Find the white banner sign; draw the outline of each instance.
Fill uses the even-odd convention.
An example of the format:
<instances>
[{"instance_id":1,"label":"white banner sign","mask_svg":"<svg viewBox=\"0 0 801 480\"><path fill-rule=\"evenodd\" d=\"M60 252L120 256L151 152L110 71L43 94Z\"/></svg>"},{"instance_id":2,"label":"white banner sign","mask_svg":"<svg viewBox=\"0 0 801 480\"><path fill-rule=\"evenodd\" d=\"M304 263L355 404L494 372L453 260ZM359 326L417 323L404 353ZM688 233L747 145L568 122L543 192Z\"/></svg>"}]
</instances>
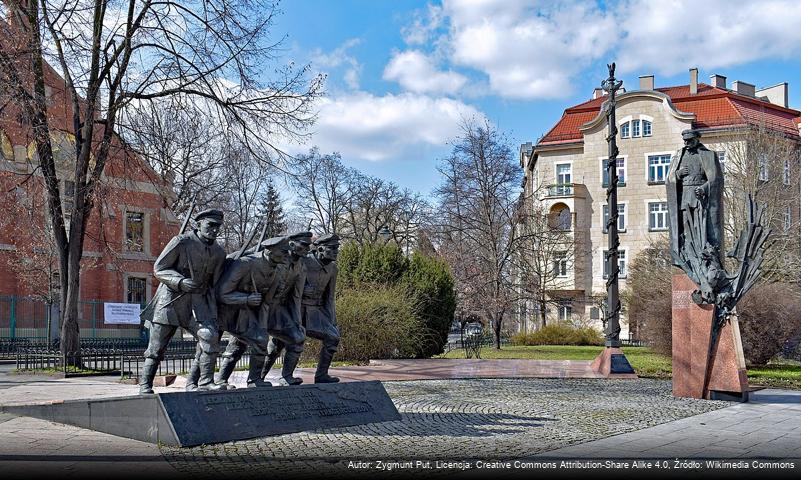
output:
<instances>
[{"instance_id":1,"label":"white banner sign","mask_svg":"<svg viewBox=\"0 0 801 480\"><path fill-rule=\"evenodd\" d=\"M141 305L134 303L104 303L104 324L129 324L138 325L140 322L140 317Z\"/></svg>"}]
</instances>

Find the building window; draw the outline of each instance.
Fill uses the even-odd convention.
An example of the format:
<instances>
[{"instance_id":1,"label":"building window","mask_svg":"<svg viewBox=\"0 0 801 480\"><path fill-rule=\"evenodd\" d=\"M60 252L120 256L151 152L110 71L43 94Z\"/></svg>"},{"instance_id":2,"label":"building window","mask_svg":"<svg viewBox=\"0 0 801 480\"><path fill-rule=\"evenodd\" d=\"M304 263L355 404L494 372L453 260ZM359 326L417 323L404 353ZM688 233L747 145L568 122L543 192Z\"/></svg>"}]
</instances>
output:
<instances>
[{"instance_id":1,"label":"building window","mask_svg":"<svg viewBox=\"0 0 801 480\"><path fill-rule=\"evenodd\" d=\"M790 161L789 159L785 159L784 163L783 176L783 183L786 185L790 185L791 181L790 180Z\"/></svg>"},{"instance_id":2,"label":"building window","mask_svg":"<svg viewBox=\"0 0 801 480\"><path fill-rule=\"evenodd\" d=\"M626 228L626 204L618 204L618 232L625 232ZM603 205L603 222L602 226L603 230L603 233L607 233L607 224L609 217L609 210L608 205Z\"/></svg>"},{"instance_id":3,"label":"building window","mask_svg":"<svg viewBox=\"0 0 801 480\"><path fill-rule=\"evenodd\" d=\"M666 202L653 202L648 204L649 216L649 230L655 231L668 229L668 211Z\"/></svg>"},{"instance_id":4,"label":"building window","mask_svg":"<svg viewBox=\"0 0 801 480\"><path fill-rule=\"evenodd\" d=\"M663 154L659 155L648 155L648 182L652 184L664 183L668 172L671 160L671 155L667 154Z\"/></svg>"},{"instance_id":5,"label":"building window","mask_svg":"<svg viewBox=\"0 0 801 480\"><path fill-rule=\"evenodd\" d=\"M558 315L558 321L569 321L572 317L572 303L568 301L564 301L559 304L557 309Z\"/></svg>"},{"instance_id":6,"label":"building window","mask_svg":"<svg viewBox=\"0 0 801 480\"><path fill-rule=\"evenodd\" d=\"M631 125L632 123L632 137L640 137L640 120L632 120Z\"/></svg>"},{"instance_id":7,"label":"building window","mask_svg":"<svg viewBox=\"0 0 801 480\"><path fill-rule=\"evenodd\" d=\"M630 126L629 122L628 122L621 124L621 128L620 130L621 134L621 138L630 138Z\"/></svg>"},{"instance_id":8,"label":"building window","mask_svg":"<svg viewBox=\"0 0 801 480\"><path fill-rule=\"evenodd\" d=\"M651 122L646 120L642 120L642 136L644 137L651 136L652 134L652 124Z\"/></svg>"},{"instance_id":9,"label":"building window","mask_svg":"<svg viewBox=\"0 0 801 480\"><path fill-rule=\"evenodd\" d=\"M553 257L553 273L555 277L564 278L568 276L568 271L567 252L554 252Z\"/></svg>"},{"instance_id":10,"label":"building window","mask_svg":"<svg viewBox=\"0 0 801 480\"><path fill-rule=\"evenodd\" d=\"M137 212L127 211L125 219L125 233L126 237L125 242L125 250L132 252L144 252L144 221L145 215L141 212Z\"/></svg>"},{"instance_id":11,"label":"building window","mask_svg":"<svg viewBox=\"0 0 801 480\"><path fill-rule=\"evenodd\" d=\"M145 278L133 277L127 277L127 297L126 299L127 303L137 303L143 305L147 302L146 294L147 284Z\"/></svg>"},{"instance_id":12,"label":"building window","mask_svg":"<svg viewBox=\"0 0 801 480\"><path fill-rule=\"evenodd\" d=\"M768 181L768 168L767 155L763 154L759 154L758 157L759 176L759 180L764 181Z\"/></svg>"},{"instance_id":13,"label":"building window","mask_svg":"<svg viewBox=\"0 0 801 480\"><path fill-rule=\"evenodd\" d=\"M625 162L625 158L617 158L617 164L618 186L625 186L626 174ZM602 180L602 187L607 188L609 185L609 177L607 167L607 159L601 160Z\"/></svg>"},{"instance_id":14,"label":"building window","mask_svg":"<svg viewBox=\"0 0 801 480\"><path fill-rule=\"evenodd\" d=\"M727 161L726 152L724 151L716 151L717 156L719 162L721 166L721 170L725 172L726 170L726 159Z\"/></svg>"},{"instance_id":15,"label":"building window","mask_svg":"<svg viewBox=\"0 0 801 480\"><path fill-rule=\"evenodd\" d=\"M626 263L626 251L622 249L618 249L618 263L620 271L619 278L626 278L627 274ZM607 260L608 250L603 250L603 277L608 279L609 273L609 269Z\"/></svg>"}]
</instances>

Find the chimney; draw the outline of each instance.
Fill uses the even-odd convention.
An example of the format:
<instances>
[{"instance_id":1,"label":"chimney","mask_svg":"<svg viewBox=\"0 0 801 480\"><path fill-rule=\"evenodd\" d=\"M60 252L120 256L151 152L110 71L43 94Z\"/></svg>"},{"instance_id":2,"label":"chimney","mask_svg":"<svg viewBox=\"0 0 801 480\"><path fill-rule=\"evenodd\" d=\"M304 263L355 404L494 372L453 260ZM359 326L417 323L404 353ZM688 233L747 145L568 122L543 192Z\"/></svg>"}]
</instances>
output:
<instances>
[{"instance_id":1,"label":"chimney","mask_svg":"<svg viewBox=\"0 0 801 480\"><path fill-rule=\"evenodd\" d=\"M788 97L788 83L784 82L774 86L756 90L755 94L756 96L773 104L788 108L789 104Z\"/></svg>"},{"instance_id":2,"label":"chimney","mask_svg":"<svg viewBox=\"0 0 801 480\"><path fill-rule=\"evenodd\" d=\"M727 88L726 83L726 77L721 75L715 74L714 74L710 76L710 82L712 86L716 88L725 89Z\"/></svg>"},{"instance_id":3,"label":"chimney","mask_svg":"<svg viewBox=\"0 0 801 480\"><path fill-rule=\"evenodd\" d=\"M596 99L606 94L604 90L601 88L595 88L593 91L592 99Z\"/></svg>"},{"instance_id":4,"label":"chimney","mask_svg":"<svg viewBox=\"0 0 801 480\"><path fill-rule=\"evenodd\" d=\"M639 76L640 86L639 86L640 90L654 90L654 75Z\"/></svg>"},{"instance_id":5,"label":"chimney","mask_svg":"<svg viewBox=\"0 0 801 480\"><path fill-rule=\"evenodd\" d=\"M694 95L698 93L698 68L691 68L689 71L690 75L690 79L689 90L691 95Z\"/></svg>"},{"instance_id":6,"label":"chimney","mask_svg":"<svg viewBox=\"0 0 801 480\"><path fill-rule=\"evenodd\" d=\"M748 96L755 97L755 86L751 84L741 81L734 81L732 84L732 90L739 94Z\"/></svg>"}]
</instances>

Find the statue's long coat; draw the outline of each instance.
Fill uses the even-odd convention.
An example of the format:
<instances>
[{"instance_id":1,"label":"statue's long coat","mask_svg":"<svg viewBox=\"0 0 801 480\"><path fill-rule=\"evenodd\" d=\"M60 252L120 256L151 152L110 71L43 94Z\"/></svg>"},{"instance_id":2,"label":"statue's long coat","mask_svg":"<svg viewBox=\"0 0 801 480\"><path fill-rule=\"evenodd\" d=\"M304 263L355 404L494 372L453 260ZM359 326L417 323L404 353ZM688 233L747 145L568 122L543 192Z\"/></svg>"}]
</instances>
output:
<instances>
[{"instance_id":1,"label":"statue's long coat","mask_svg":"<svg viewBox=\"0 0 801 480\"><path fill-rule=\"evenodd\" d=\"M716 153L707 149L704 145L698 144L696 158L700 158L700 169L706 177L706 181L701 187L705 193L704 197L700 199L701 209L706 219L706 240L710 245L719 247L719 254L723 253L723 210L722 199L724 184L722 170ZM682 214L681 210L683 189L679 184L677 173L682 164L690 158L687 147L683 147L672 157L669 171L666 180L667 199L669 214L669 230L671 255L674 265L681 267L683 262L679 253L681 248L680 241L683 230Z\"/></svg>"}]
</instances>

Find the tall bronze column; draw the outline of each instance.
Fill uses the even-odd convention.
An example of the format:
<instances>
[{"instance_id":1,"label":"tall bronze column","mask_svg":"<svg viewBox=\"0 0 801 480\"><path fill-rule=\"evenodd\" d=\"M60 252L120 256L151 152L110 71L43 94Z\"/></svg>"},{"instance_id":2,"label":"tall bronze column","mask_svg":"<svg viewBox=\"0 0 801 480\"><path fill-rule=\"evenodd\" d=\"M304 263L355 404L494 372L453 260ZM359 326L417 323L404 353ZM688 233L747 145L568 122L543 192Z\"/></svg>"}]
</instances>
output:
<instances>
[{"instance_id":1,"label":"tall bronze column","mask_svg":"<svg viewBox=\"0 0 801 480\"><path fill-rule=\"evenodd\" d=\"M616 143L616 136L618 131L616 123L616 93L623 83L615 78L615 63L612 63L609 67L609 77L602 82L602 89L608 93L608 98L605 103L608 131L608 157L606 165L608 184L606 191L609 216L606 221L608 235L608 250L605 257L608 275L606 283L607 291L607 299L605 341L605 347L620 347L620 322L619 275L620 271L619 264L618 206L617 197L618 186L617 157L619 153Z\"/></svg>"}]
</instances>

